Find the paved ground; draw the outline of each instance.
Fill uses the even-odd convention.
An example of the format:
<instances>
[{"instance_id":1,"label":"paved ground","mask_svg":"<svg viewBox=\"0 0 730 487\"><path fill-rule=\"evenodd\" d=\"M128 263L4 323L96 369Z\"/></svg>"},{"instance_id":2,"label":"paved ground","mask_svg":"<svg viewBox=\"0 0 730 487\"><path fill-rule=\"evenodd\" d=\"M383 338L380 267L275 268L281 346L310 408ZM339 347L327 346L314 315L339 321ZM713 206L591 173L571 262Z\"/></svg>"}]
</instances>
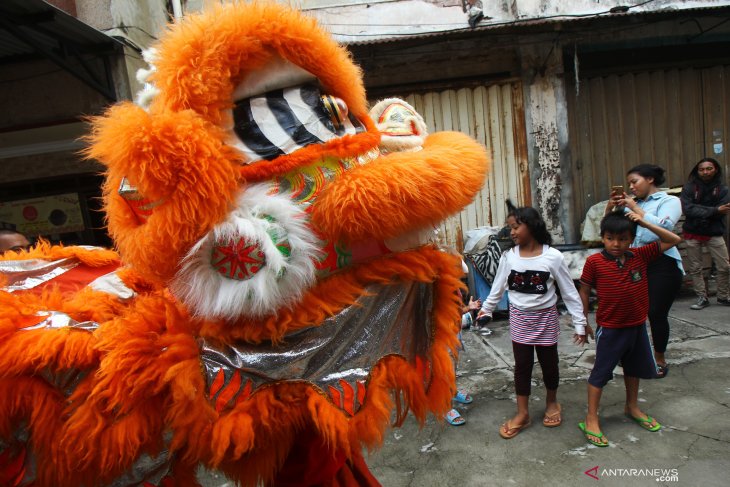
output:
<instances>
[{"instance_id":1,"label":"paved ground","mask_svg":"<svg viewBox=\"0 0 730 487\"><path fill-rule=\"evenodd\" d=\"M715 305L699 312L687 309L694 300L689 294L676 301L671 313L672 333L667 357L672 369L666 379L641 382L640 398L641 406L664 425L664 429L656 433L647 432L623 416L624 388L620 375L605 388L601 411L603 429L611 444L609 448L597 448L586 443L576 425L585 415L587 377L594 359L593 343L584 349L571 344L572 331L567 317L563 317L563 331L559 347L561 362L561 384L558 397L563 407L563 426L549 429L541 425L544 395L538 365L534 376L531 412L535 423L512 440L502 440L498 433L499 425L514 413L515 405L512 381L512 355L507 320L492 322L493 335L484 337L468 331L463 334L467 351L462 354L457 380L460 388L468 389L474 397L473 404L457 407L468 422L457 428L430 418L422 429L411 419L400 429L390 431L382 448L365 456L372 470L384 487L411 487L527 486L540 485L585 486L639 486L651 485L730 486L730 347L730 307ZM208 472L201 479L205 486L226 487L234 485L221 477ZM662 472L646 472L661 468L676 476L657 481ZM590 470L601 482L583 472Z\"/></svg>"},{"instance_id":2,"label":"paved ground","mask_svg":"<svg viewBox=\"0 0 730 487\"><path fill-rule=\"evenodd\" d=\"M549 429L542 426L544 392L541 381L533 381L532 407L533 425L512 440L503 440L498 433L499 425L514 413L515 403L511 379L513 362L507 320L492 322L493 334L487 337L468 332L463 333L467 351L462 354L457 383L472 392L474 403L457 407L467 420L466 425L455 427L430 420L422 430L412 420L399 430L391 431L382 449L367 457L370 467L384 486L517 486L540 485L585 486L597 481L583 472L597 466L595 473L603 486L648 485L730 486L730 416L730 308L714 305L701 311L688 310L694 298L687 296L676 301L671 313L672 334L667 356L672 368L666 379L641 382L640 405L666 427L655 434L644 430L623 416L624 388L620 375L605 388L601 410L603 429L611 444L609 448L597 448L586 443L576 425L585 415L587 377L594 359L593 344L583 349L571 344L572 331L565 316L559 347L561 362L561 384L558 397L562 404L564 421L561 427ZM654 472L623 472L632 469L674 469L679 481L668 479L658 482ZM541 376L538 365L534 376Z\"/></svg>"}]
</instances>

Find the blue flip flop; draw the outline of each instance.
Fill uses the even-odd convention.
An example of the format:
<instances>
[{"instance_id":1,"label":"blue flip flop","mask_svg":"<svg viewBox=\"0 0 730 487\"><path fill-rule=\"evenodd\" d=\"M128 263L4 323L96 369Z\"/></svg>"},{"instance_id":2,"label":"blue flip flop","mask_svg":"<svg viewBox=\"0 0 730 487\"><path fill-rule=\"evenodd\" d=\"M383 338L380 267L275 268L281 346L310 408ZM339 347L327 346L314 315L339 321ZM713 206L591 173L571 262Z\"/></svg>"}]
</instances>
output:
<instances>
[{"instance_id":1,"label":"blue flip flop","mask_svg":"<svg viewBox=\"0 0 730 487\"><path fill-rule=\"evenodd\" d=\"M467 393L464 391L458 391L456 395L453 399L458 402L462 404L469 404L473 402L473 398Z\"/></svg>"},{"instance_id":2,"label":"blue flip flop","mask_svg":"<svg viewBox=\"0 0 730 487\"><path fill-rule=\"evenodd\" d=\"M459 426L465 424L465 420L460 414L457 410L453 409L446 413L445 418L448 423L454 426Z\"/></svg>"}]
</instances>

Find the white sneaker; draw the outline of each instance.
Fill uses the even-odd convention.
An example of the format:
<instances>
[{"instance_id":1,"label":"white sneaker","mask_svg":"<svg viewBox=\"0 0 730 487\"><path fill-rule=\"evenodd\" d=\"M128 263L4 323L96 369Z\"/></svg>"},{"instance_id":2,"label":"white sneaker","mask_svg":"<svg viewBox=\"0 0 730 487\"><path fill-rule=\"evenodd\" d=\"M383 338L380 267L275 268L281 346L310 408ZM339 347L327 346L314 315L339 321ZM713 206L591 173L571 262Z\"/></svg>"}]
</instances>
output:
<instances>
[{"instance_id":1,"label":"white sneaker","mask_svg":"<svg viewBox=\"0 0 730 487\"><path fill-rule=\"evenodd\" d=\"M702 296L700 296L695 304L691 305L689 309L696 310L700 310L705 308L709 306L710 305L709 301L706 297Z\"/></svg>"}]
</instances>

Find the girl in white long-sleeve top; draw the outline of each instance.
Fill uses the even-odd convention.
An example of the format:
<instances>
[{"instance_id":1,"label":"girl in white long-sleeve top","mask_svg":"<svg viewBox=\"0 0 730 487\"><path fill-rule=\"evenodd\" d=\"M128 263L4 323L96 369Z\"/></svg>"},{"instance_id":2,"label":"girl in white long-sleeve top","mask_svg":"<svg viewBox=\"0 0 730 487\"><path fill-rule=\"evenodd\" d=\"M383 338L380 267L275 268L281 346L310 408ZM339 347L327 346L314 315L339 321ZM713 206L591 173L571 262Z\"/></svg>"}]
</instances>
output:
<instances>
[{"instance_id":1,"label":"girl in white long-sleeve top","mask_svg":"<svg viewBox=\"0 0 730 487\"><path fill-rule=\"evenodd\" d=\"M530 424L528 405L534 356L536 352L542 369L547 394L543 425L547 427L559 426L562 422L561 409L556 396L559 379L557 342L560 329L556 285L571 316L575 327L574 341L580 345L586 342L586 322L581 301L561 252L550 246L552 239L541 216L533 207L523 207L512 210L509 214L507 220L515 246L502 255L489 297L485 301L477 317L490 317L505 291L509 290L509 323L515 361L514 375L517 400L517 414L501 426L499 435L506 439L512 438Z\"/></svg>"}]
</instances>

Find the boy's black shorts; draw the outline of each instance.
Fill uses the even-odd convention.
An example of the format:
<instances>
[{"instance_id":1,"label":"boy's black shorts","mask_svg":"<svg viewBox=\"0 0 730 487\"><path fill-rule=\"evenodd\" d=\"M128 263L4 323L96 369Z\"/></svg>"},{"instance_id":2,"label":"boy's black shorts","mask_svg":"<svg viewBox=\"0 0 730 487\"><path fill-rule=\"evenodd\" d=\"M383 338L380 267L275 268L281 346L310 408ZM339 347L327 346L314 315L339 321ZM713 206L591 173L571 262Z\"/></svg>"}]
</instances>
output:
<instances>
[{"instance_id":1,"label":"boy's black shorts","mask_svg":"<svg viewBox=\"0 0 730 487\"><path fill-rule=\"evenodd\" d=\"M596 354L595 363L588 380L591 385L600 388L604 387L607 382L613 378L613 370L621 360L623 368L624 375L644 379L652 379L657 377L657 368L650 345L646 324L625 328L609 328L601 327L596 334Z\"/></svg>"}]
</instances>

